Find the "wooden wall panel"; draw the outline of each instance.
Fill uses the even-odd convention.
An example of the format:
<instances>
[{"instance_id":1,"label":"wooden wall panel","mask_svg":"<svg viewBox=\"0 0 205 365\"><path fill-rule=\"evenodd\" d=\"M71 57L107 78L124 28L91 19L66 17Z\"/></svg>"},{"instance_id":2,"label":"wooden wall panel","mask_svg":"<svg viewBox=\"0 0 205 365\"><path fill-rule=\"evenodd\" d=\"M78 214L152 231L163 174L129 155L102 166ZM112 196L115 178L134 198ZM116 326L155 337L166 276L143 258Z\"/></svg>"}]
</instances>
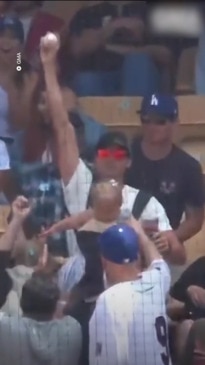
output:
<instances>
[{"instance_id":1,"label":"wooden wall panel","mask_svg":"<svg viewBox=\"0 0 205 365\"><path fill-rule=\"evenodd\" d=\"M114 98L106 97L104 98L97 97L93 98L80 98L80 105L84 112L85 112L106 125L111 129L115 129L120 130L126 133L129 138L136 134L140 134L141 128L139 115L137 112L140 108L142 98L138 97L112 97ZM205 170L205 96L182 96L178 98L180 122L178 126L176 127L174 139L177 144L184 144L186 149L194 155L200 155L200 151L202 151L201 156L203 163L204 172ZM187 142L183 143L185 139Z\"/></svg>"},{"instance_id":2,"label":"wooden wall panel","mask_svg":"<svg viewBox=\"0 0 205 365\"><path fill-rule=\"evenodd\" d=\"M80 104L83 109L97 119L100 120L107 125L125 126L133 126L140 125L139 115L136 113L140 108L142 98L138 97L86 97L84 98L80 98ZM180 124L188 126L194 125L198 127L198 126L205 125L205 97L192 95L193 96L182 96L178 97L180 120Z\"/></svg>"}]
</instances>

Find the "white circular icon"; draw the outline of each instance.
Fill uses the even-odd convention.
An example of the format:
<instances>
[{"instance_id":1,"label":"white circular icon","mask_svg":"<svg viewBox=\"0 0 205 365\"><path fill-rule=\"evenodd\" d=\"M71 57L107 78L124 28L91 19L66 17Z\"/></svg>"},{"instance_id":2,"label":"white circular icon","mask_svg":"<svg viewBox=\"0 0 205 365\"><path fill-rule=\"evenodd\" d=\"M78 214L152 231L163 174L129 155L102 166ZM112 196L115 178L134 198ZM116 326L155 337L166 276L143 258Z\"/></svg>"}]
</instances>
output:
<instances>
[{"instance_id":1,"label":"white circular icon","mask_svg":"<svg viewBox=\"0 0 205 365\"><path fill-rule=\"evenodd\" d=\"M17 66L16 69L17 71L21 71L22 67L21 69L21 66Z\"/></svg>"}]
</instances>

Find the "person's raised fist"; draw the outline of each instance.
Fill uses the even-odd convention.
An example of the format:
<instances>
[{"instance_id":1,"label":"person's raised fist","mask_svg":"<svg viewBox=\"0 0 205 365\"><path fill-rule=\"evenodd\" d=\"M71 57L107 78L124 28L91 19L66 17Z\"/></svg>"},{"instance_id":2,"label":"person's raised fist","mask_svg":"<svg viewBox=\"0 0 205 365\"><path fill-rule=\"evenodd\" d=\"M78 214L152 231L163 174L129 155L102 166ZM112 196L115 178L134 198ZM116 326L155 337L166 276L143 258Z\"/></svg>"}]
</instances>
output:
<instances>
[{"instance_id":1,"label":"person's raised fist","mask_svg":"<svg viewBox=\"0 0 205 365\"><path fill-rule=\"evenodd\" d=\"M17 219L22 222L28 217L31 212L31 205L30 205L28 200L23 196L18 196L14 201L12 204L12 208L13 218Z\"/></svg>"},{"instance_id":2,"label":"person's raised fist","mask_svg":"<svg viewBox=\"0 0 205 365\"><path fill-rule=\"evenodd\" d=\"M50 62L55 60L56 56L60 46L60 42L59 38L56 34L48 32L45 36L41 38L40 43L40 55L42 63L45 63Z\"/></svg>"}]
</instances>

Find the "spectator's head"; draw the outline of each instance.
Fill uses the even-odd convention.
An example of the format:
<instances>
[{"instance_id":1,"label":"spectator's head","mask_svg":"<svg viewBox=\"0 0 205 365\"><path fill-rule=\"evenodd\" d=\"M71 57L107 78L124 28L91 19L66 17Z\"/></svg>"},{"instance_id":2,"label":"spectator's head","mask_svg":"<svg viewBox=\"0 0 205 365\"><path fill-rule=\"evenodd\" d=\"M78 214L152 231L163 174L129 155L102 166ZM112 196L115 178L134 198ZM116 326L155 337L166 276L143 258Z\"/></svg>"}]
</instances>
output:
<instances>
[{"instance_id":1,"label":"spectator's head","mask_svg":"<svg viewBox=\"0 0 205 365\"><path fill-rule=\"evenodd\" d=\"M60 292L56 283L50 276L43 273L34 273L32 277L24 284L22 292L21 301L21 306L24 316L26 316L35 319L44 320L48 320L53 318L59 298L60 298Z\"/></svg>"},{"instance_id":2,"label":"spectator's head","mask_svg":"<svg viewBox=\"0 0 205 365\"><path fill-rule=\"evenodd\" d=\"M12 1L12 8L18 13L23 14L24 12L28 13L27 12L42 6L44 2L45 1L29 1L25 0L27 1Z\"/></svg>"},{"instance_id":3,"label":"spectator's head","mask_svg":"<svg viewBox=\"0 0 205 365\"><path fill-rule=\"evenodd\" d=\"M103 135L100 139L96 147L95 156L95 169L98 176L103 179L114 179L119 182L123 181L124 174L129 167L131 162L130 157L130 152L128 143L126 137L123 133L119 132L108 132Z\"/></svg>"},{"instance_id":4,"label":"spectator's head","mask_svg":"<svg viewBox=\"0 0 205 365\"><path fill-rule=\"evenodd\" d=\"M113 222L117 220L120 214L120 210L122 203L122 185L113 180L107 180L109 181L100 182L94 185L92 189L92 205L94 212L94 218L101 222L108 223Z\"/></svg>"},{"instance_id":5,"label":"spectator's head","mask_svg":"<svg viewBox=\"0 0 205 365\"><path fill-rule=\"evenodd\" d=\"M139 239L134 229L127 225L123 224L114 225L103 232L100 236L99 241L99 245L101 253L102 258L102 262L106 277L107 282L109 286L122 282L136 280L138 274L140 269L139 258L140 258L139 247Z\"/></svg>"},{"instance_id":6,"label":"spectator's head","mask_svg":"<svg viewBox=\"0 0 205 365\"><path fill-rule=\"evenodd\" d=\"M10 68L12 64L15 68L17 65L17 58L21 59L21 55L19 56L17 55L21 53L23 45L24 37L24 32L22 24L17 18L13 17L9 17L5 16L0 18L0 63L8 65L9 69Z\"/></svg>"},{"instance_id":7,"label":"spectator's head","mask_svg":"<svg viewBox=\"0 0 205 365\"><path fill-rule=\"evenodd\" d=\"M165 143L172 140L175 127L178 120L178 105L176 100L172 96L166 95L154 94L143 99L140 112L142 126L143 138L148 142L154 145Z\"/></svg>"}]
</instances>

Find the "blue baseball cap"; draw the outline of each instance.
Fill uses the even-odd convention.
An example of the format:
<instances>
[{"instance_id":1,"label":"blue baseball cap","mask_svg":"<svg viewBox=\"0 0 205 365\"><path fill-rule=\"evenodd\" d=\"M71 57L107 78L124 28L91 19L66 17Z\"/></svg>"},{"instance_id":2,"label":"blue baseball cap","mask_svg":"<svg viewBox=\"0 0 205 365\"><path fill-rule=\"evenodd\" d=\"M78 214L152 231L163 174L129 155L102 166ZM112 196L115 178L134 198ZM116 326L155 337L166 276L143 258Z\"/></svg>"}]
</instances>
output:
<instances>
[{"instance_id":1,"label":"blue baseball cap","mask_svg":"<svg viewBox=\"0 0 205 365\"><path fill-rule=\"evenodd\" d=\"M24 42L24 31L23 26L20 20L16 17L4 16L0 16L0 33L5 32L5 30L10 29L13 33L16 38L22 43Z\"/></svg>"},{"instance_id":2,"label":"blue baseball cap","mask_svg":"<svg viewBox=\"0 0 205 365\"><path fill-rule=\"evenodd\" d=\"M152 114L172 120L175 120L178 116L178 104L176 100L173 96L167 95L157 94L153 94L149 96L144 98L141 105L141 110L138 112L143 116L144 116Z\"/></svg>"},{"instance_id":3,"label":"blue baseball cap","mask_svg":"<svg viewBox=\"0 0 205 365\"><path fill-rule=\"evenodd\" d=\"M137 260L139 255L139 239L134 229L129 226L125 224L117 224L109 228L100 235L99 240L99 245L102 256L109 261L113 262L113 263L121 265L133 262Z\"/></svg>"}]
</instances>

